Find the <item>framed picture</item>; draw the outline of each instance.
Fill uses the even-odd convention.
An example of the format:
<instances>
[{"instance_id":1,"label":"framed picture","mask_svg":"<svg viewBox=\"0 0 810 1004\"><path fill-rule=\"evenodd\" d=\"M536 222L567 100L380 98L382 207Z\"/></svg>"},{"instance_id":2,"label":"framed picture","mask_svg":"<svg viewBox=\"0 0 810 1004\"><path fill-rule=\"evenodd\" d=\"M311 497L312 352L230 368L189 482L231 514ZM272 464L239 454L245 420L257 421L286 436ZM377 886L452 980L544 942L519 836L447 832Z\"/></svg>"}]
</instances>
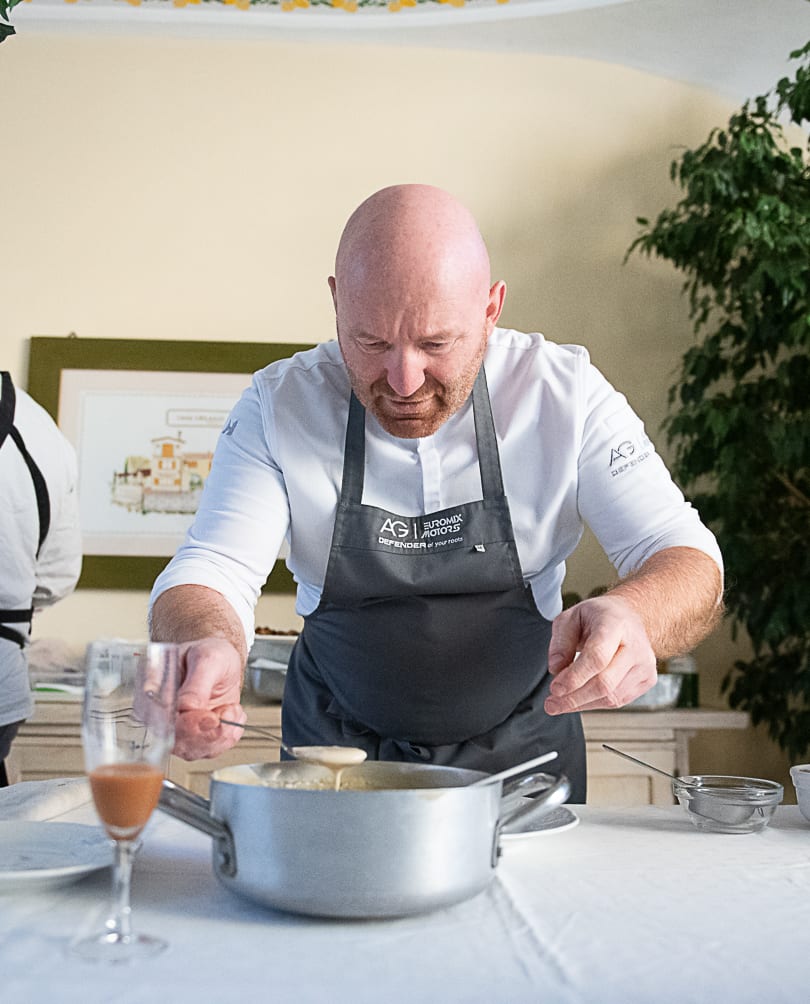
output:
<instances>
[{"instance_id":1,"label":"framed picture","mask_svg":"<svg viewBox=\"0 0 810 1004\"><path fill-rule=\"evenodd\" d=\"M48 411L78 451L80 505L84 559L79 588L148 589L182 541L192 521L210 468L215 444L231 410L255 371L308 345L146 340L84 339L73 336L31 338L28 391ZM265 591L294 591L292 576L280 560L267 579Z\"/></svg>"}]
</instances>

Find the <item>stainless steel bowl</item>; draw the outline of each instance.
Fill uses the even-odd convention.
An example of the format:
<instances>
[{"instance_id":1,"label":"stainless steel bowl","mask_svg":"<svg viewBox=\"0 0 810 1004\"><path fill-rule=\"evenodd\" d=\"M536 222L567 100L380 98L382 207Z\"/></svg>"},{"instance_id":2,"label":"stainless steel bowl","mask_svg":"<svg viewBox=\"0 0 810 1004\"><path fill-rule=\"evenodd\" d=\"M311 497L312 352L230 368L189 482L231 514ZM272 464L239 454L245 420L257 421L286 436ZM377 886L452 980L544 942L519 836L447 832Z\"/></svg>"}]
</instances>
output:
<instances>
[{"instance_id":1,"label":"stainless steel bowl","mask_svg":"<svg viewBox=\"0 0 810 1004\"><path fill-rule=\"evenodd\" d=\"M631 710L662 710L676 707L681 691L683 680L683 675L678 673L661 673L652 688L630 703L627 708Z\"/></svg>"},{"instance_id":2,"label":"stainless steel bowl","mask_svg":"<svg viewBox=\"0 0 810 1004\"><path fill-rule=\"evenodd\" d=\"M249 652L246 671L246 682L252 697L261 702L276 702L282 699L285 685L287 666L292 648L299 636L289 635L257 635Z\"/></svg>"},{"instance_id":3,"label":"stainless steel bowl","mask_svg":"<svg viewBox=\"0 0 810 1004\"><path fill-rule=\"evenodd\" d=\"M710 832L734 834L756 832L765 828L782 800L784 792L781 784L768 780L748 777L712 775L678 777L672 781L672 791L697 829Z\"/></svg>"}]
</instances>

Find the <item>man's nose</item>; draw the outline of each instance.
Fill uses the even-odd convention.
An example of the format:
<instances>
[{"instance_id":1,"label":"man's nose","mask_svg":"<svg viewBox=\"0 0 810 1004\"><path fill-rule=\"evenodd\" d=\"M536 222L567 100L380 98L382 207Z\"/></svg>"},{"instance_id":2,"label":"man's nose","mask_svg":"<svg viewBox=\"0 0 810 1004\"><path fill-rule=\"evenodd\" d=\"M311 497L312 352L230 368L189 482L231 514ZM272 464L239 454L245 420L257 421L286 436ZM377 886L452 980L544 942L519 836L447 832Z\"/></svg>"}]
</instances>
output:
<instances>
[{"instance_id":1,"label":"man's nose","mask_svg":"<svg viewBox=\"0 0 810 1004\"><path fill-rule=\"evenodd\" d=\"M415 352L407 349L396 351L391 353L387 362L386 377L389 385L399 397L409 397L418 391L425 381L425 373L424 366Z\"/></svg>"}]
</instances>

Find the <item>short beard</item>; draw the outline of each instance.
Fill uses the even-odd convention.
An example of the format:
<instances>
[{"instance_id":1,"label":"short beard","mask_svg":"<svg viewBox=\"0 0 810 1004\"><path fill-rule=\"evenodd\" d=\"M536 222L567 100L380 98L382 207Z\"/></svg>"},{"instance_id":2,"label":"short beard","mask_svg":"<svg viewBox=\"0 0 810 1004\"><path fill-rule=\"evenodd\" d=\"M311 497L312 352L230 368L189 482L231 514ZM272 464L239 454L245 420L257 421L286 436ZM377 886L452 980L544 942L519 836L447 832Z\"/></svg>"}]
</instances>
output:
<instances>
[{"instance_id":1,"label":"short beard","mask_svg":"<svg viewBox=\"0 0 810 1004\"><path fill-rule=\"evenodd\" d=\"M352 372L348 370L353 391L362 405L374 415L381 427L393 437L407 439L424 438L432 435L462 407L469 397L486 351L486 338L482 335L480 347L475 356L460 374L452 382L443 385L428 375L425 382L412 397L417 400L426 393L433 398L434 406L429 414L411 419L396 418L384 412L385 400L390 397L399 398L384 378L376 381L368 387L361 387Z\"/></svg>"}]
</instances>

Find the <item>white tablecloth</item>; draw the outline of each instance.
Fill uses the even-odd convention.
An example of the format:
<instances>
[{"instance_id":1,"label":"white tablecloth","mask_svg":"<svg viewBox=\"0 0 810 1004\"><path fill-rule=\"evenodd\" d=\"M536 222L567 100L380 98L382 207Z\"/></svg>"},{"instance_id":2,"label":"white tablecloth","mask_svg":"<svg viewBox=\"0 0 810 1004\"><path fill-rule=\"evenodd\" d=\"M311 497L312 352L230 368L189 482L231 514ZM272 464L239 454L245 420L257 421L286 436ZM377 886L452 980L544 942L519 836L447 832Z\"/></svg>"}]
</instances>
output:
<instances>
[{"instance_id":1,"label":"white tablecloth","mask_svg":"<svg viewBox=\"0 0 810 1004\"><path fill-rule=\"evenodd\" d=\"M810 826L793 806L781 806L770 828L759 834L727 836L696 832L679 807L613 810L576 806L580 826L507 843L493 883L484 893L458 906L421 917L373 922L322 921L285 915L252 905L224 889L213 876L210 839L159 812L153 817L136 864L133 885L133 917L136 928L168 938L171 947L162 955L133 966L101 966L68 957L65 947L73 936L98 930L107 911L110 877L105 869L69 886L0 894L0 984L4 1000L24 1004L201 1004L248 1000L308 1004L625 1004L726 1004L736 1002L803 1004L810 999ZM55 817L58 821L94 822L93 806L87 802Z\"/></svg>"}]
</instances>

